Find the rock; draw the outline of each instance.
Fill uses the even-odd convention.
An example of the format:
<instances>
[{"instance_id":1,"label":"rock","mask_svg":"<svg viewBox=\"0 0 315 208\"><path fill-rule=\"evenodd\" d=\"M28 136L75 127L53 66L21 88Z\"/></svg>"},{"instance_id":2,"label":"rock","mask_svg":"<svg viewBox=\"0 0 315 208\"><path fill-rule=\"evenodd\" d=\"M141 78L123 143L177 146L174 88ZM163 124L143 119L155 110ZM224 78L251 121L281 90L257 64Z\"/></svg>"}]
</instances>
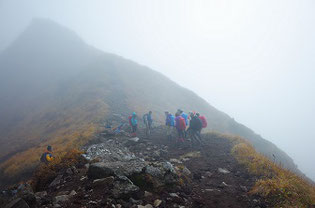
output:
<instances>
[{"instance_id":1,"label":"rock","mask_svg":"<svg viewBox=\"0 0 315 208\"><path fill-rule=\"evenodd\" d=\"M114 186L112 190L112 195L113 193L114 198L129 198L133 196L134 194L138 193L140 189L131 182L127 177L123 176L119 176L117 181L114 182Z\"/></svg>"},{"instance_id":2,"label":"rock","mask_svg":"<svg viewBox=\"0 0 315 208\"><path fill-rule=\"evenodd\" d=\"M36 192L35 195L36 197L43 198L46 196L47 196L47 192L45 191L41 191L43 192Z\"/></svg>"},{"instance_id":3,"label":"rock","mask_svg":"<svg viewBox=\"0 0 315 208\"><path fill-rule=\"evenodd\" d=\"M72 197L76 195L77 194L75 190L72 190L69 195L70 196Z\"/></svg>"},{"instance_id":4,"label":"rock","mask_svg":"<svg viewBox=\"0 0 315 208\"><path fill-rule=\"evenodd\" d=\"M93 187L106 186L107 186L113 183L115 178L113 176L109 176L111 177L108 177L100 179L95 179L93 182Z\"/></svg>"},{"instance_id":5,"label":"rock","mask_svg":"<svg viewBox=\"0 0 315 208\"><path fill-rule=\"evenodd\" d=\"M248 190L246 186L240 186L241 190L245 192L248 192Z\"/></svg>"},{"instance_id":6,"label":"rock","mask_svg":"<svg viewBox=\"0 0 315 208\"><path fill-rule=\"evenodd\" d=\"M223 182L217 187L222 188L230 186L228 185L224 182Z\"/></svg>"},{"instance_id":7,"label":"rock","mask_svg":"<svg viewBox=\"0 0 315 208\"><path fill-rule=\"evenodd\" d=\"M69 194L69 191L60 191L62 192L58 192L56 196L67 195Z\"/></svg>"},{"instance_id":8,"label":"rock","mask_svg":"<svg viewBox=\"0 0 315 208\"><path fill-rule=\"evenodd\" d=\"M216 190L214 189L205 189L205 191L210 192L212 192Z\"/></svg>"},{"instance_id":9,"label":"rock","mask_svg":"<svg viewBox=\"0 0 315 208\"><path fill-rule=\"evenodd\" d=\"M209 177L208 178L212 177L213 173L212 173L208 171L205 173L205 177Z\"/></svg>"},{"instance_id":10,"label":"rock","mask_svg":"<svg viewBox=\"0 0 315 208\"><path fill-rule=\"evenodd\" d=\"M30 206L35 205L36 203L36 197L34 193L30 192L24 192L23 194L19 194L20 197Z\"/></svg>"},{"instance_id":11,"label":"rock","mask_svg":"<svg viewBox=\"0 0 315 208\"><path fill-rule=\"evenodd\" d=\"M53 187L59 185L61 182L61 178L62 180L63 175L58 175L51 183L49 186L49 187Z\"/></svg>"},{"instance_id":12,"label":"rock","mask_svg":"<svg viewBox=\"0 0 315 208\"><path fill-rule=\"evenodd\" d=\"M54 204L54 208L61 208L61 205L59 204Z\"/></svg>"},{"instance_id":13,"label":"rock","mask_svg":"<svg viewBox=\"0 0 315 208\"><path fill-rule=\"evenodd\" d=\"M87 173L88 177L88 178L92 179L96 179L105 178L114 175L114 171L110 168L108 168L106 164L103 162L97 162L99 163L94 163L90 165Z\"/></svg>"},{"instance_id":14,"label":"rock","mask_svg":"<svg viewBox=\"0 0 315 208\"><path fill-rule=\"evenodd\" d=\"M163 200L156 199L154 202L154 207L159 207L161 205L162 201Z\"/></svg>"},{"instance_id":15,"label":"rock","mask_svg":"<svg viewBox=\"0 0 315 208\"><path fill-rule=\"evenodd\" d=\"M88 172L88 177L94 179L104 178L110 176L129 176L141 173L143 169L146 165L145 161L140 159L137 159L126 162L126 161L105 162L107 163L102 162L91 164L89 169Z\"/></svg>"},{"instance_id":16,"label":"rock","mask_svg":"<svg viewBox=\"0 0 315 208\"><path fill-rule=\"evenodd\" d=\"M224 174L228 174L231 172L226 169L222 168L218 168L218 172Z\"/></svg>"},{"instance_id":17,"label":"rock","mask_svg":"<svg viewBox=\"0 0 315 208\"><path fill-rule=\"evenodd\" d=\"M142 200L136 200L131 197L129 200L132 204L142 204Z\"/></svg>"},{"instance_id":18,"label":"rock","mask_svg":"<svg viewBox=\"0 0 315 208\"><path fill-rule=\"evenodd\" d=\"M30 208L26 202L22 199L20 198L18 198L12 201L3 208Z\"/></svg>"},{"instance_id":19,"label":"rock","mask_svg":"<svg viewBox=\"0 0 315 208\"><path fill-rule=\"evenodd\" d=\"M138 137L134 137L127 140L134 142L138 142L140 139Z\"/></svg>"},{"instance_id":20,"label":"rock","mask_svg":"<svg viewBox=\"0 0 315 208\"><path fill-rule=\"evenodd\" d=\"M89 163L88 163L84 165L86 169L88 169L90 165Z\"/></svg>"},{"instance_id":21,"label":"rock","mask_svg":"<svg viewBox=\"0 0 315 208\"><path fill-rule=\"evenodd\" d=\"M163 178L164 174L161 169L162 168L152 166L150 165L149 165L145 167L145 173L146 173L154 177Z\"/></svg>"},{"instance_id":22,"label":"rock","mask_svg":"<svg viewBox=\"0 0 315 208\"><path fill-rule=\"evenodd\" d=\"M97 202L95 201L89 201L88 204L95 205L97 205Z\"/></svg>"},{"instance_id":23,"label":"rock","mask_svg":"<svg viewBox=\"0 0 315 208\"><path fill-rule=\"evenodd\" d=\"M171 193L169 194L170 196L176 198L174 197L179 198L179 196L175 193Z\"/></svg>"},{"instance_id":24,"label":"rock","mask_svg":"<svg viewBox=\"0 0 315 208\"><path fill-rule=\"evenodd\" d=\"M68 168L66 171L67 174L69 175L73 175L73 170L72 172L71 168Z\"/></svg>"},{"instance_id":25,"label":"rock","mask_svg":"<svg viewBox=\"0 0 315 208\"><path fill-rule=\"evenodd\" d=\"M191 175L191 171L186 167L184 167L182 171L184 175L185 174L186 176L190 176Z\"/></svg>"},{"instance_id":26,"label":"rock","mask_svg":"<svg viewBox=\"0 0 315 208\"><path fill-rule=\"evenodd\" d=\"M67 195L59 195L61 196L56 196L54 199L54 204L57 204L61 202L62 203L69 201L69 196Z\"/></svg>"},{"instance_id":27,"label":"rock","mask_svg":"<svg viewBox=\"0 0 315 208\"><path fill-rule=\"evenodd\" d=\"M72 169L75 174L78 174L79 172L75 166L72 166Z\"/></svg>"},{"instance_id":28,"label":"rock","mask_svg":"<svg viewBox=\"0 0 315 208\"><path fill-rule=\"evenodd\" d=\"M151 192L145 191L144 196L145 197L151 197L152 195L152 193Z\"/></svg>"},{"instance_id":29,"label":"rock","mask_svg":"<svg viewBox=\"0 0 315 208\"><path fill-rule=\"evenodd\" d=\"M171 160L170 158L170 162L175 163L182 164L182 162L180 160L172 158Z\"/></svg>"},{"instance_id":30,"label":"rock","mask_svg":"<svg viewBox=\"0 0 315 208\"><path fill-rule=\"evenodd\" d=\"M152 208L154 207L150 204L148 204L144 206L142 205L138 205L137 208Z\"/></svg>"}]
</instances>

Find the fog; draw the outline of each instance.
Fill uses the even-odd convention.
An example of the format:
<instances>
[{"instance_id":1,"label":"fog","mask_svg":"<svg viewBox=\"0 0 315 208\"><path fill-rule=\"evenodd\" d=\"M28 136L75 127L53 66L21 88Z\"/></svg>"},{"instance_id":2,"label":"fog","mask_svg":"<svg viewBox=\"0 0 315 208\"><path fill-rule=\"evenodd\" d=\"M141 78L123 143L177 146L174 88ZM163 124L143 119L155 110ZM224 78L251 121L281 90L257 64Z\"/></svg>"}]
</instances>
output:
<instances>
[{"instance_id":1,"label":"fog","mask_svg":"<svg viewBox=\"0 0 315 208\"><path fill-rule=\"evenodd\" d=\"M100 1L58 0L53 1L31 0L26 1L8 0L0 0L0 51L5 49L27 26L34 17L46 17L74 30L89 44L104 51L114 53L148 66L164 74L181 85L192 90L217 108L227 113L288 153L294 160L302 171L315 180L314 150L315 128L315 84L315 58L315 26L315 1L249 1L198 1L136 0L132 1L124 0Z\"/></svg>"}]
</instances>

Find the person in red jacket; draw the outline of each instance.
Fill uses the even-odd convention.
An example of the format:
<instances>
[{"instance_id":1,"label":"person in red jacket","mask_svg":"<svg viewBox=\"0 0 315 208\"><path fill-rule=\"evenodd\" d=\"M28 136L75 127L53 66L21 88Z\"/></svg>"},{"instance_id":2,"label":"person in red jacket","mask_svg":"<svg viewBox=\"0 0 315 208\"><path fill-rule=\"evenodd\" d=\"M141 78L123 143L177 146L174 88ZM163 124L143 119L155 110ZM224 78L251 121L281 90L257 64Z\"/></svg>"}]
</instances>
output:
<instances>
[{"instance_id":1,"label":"person in red jacket","mask_svg":"<svg viewBox=\"0 0 315 208\"><path fill-rule=\"evenodd\" d=\"M202 116L198 113L196 113L196 116L198 116L202 123L202 128L206 128L207 126L207 121L205 117L206 116Z\"/></svg>"},{"instance_id":2,"label":"person in red jacket","mask_svg":"<svg viewBox=\"0 0 315 208\"><path fill-rule=\"evenodd\" d=\"M184 118L177 112L175 115L176 116L175 121L175 126L177 130L178 134L178 141L180 142L184 142L185 133L186 127L186 123Z\"/></svg>"}]
</instances>

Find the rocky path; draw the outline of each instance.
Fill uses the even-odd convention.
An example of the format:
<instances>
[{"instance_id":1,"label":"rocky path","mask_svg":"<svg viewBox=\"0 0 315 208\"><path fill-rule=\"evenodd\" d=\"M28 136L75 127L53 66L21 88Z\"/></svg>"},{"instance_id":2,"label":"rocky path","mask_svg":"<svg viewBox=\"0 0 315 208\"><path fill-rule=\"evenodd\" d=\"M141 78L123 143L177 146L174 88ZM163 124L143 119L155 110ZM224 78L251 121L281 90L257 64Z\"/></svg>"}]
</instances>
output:
<instances>
[{"instance_id":1,"label":"rocky path","mask_svg":"<svg viewBox=\"0 0 315 208\"><path fill-rule=\"evenodd\" d=\"M218 138L214 135L209 136L203 135L203 138L206 144L201 146L189 147L180 147L172 141L168 141L159 129L158 131L154 131L149 141L156 145L168 145L168 151L167 160L173 161L174 164L186 166L192 173L192 191L190 195L193 202L191 207L233 207L237 208L252 207L265 207L264 203L257 197L249 196L247 193L255 183L256 178L248 174L247 170L243 166L239 165L231 153L232 143L227 139Z\"/></svg>"},{"instance_id":2,"label":"rocky path","mask_svg":"<svg viewBox=\"0 0 315 208\"><path fill-rule=\"evenodd\" d=\"M259 208L267 207L259 197L247 194L253 185L256 179L247 173L246 169L237 163L231 154L231 142L227 139L219 138L214 134L203 135L205 144L201 146L191 146L188 142L184 145L179 145L172 140L165 139L163 127L153 129L151 138L145 138L140 130L139 138L130 138L125 135L114 135L109 132L104 132L100 134L89 144L85 148L86 153L79 164L69 168L60 170L54 180L40 192L34 193L27 191L23 200L27 202L30 207L56 208L61 207L86 208L120 208L124 207L141 208L163 207L168 208L193 208L230 207L241 208L248 207Z\"/></svg>"}]
</instances>

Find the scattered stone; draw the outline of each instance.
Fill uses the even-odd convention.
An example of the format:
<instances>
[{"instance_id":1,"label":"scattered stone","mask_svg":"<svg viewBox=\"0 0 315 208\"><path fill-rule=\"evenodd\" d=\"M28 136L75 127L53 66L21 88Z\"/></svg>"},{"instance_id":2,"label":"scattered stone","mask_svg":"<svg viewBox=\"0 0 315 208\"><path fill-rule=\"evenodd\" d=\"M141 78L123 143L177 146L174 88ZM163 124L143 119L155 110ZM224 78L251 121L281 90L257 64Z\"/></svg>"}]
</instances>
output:
<instances>
[{"instance_id":1,"label":"scattered stone","mask_svg":"<svg viewBox=\"0 0 315 208\"><path fill-rule=\"evenodd\" d=\"M66 171L67 174L69 175L73 175L73 172L71 168L68 168Z\"/></svg>"},{"instance_id":2,"label":"scattered stone","mask_svg":"<svg viewBox=\"0 0 315 208\"><path fill-rule=\"evenodd\" d=\"M63 202L61 203L69 201L69 196L67 195L59 195L61 196L56 196L54 199L54 203L56 203Z\"/></svg>"},{"instance_id":3,"label":"scattered stone","mask_svg":"<svg viewBox=\"0 0 315 208\"><path fill-rule=\"evenodd\" d=\"M54 204L54 208L60 208L62 206L59 204Z\"/></svg>"},{"instance_id":4,"label":"scattered stone","mask_svg":"<svg viewBox=\"0 0 315 208\"><path fill-rule=\"evenodd\" d=\"M20 198L18 198L12 201L3 208L30 208L26 202L22 199Z\"/></svg>"},{"instance_id":5,"label":"scattered stone","mask_svg":"<svg viewBox=\"0 0 315 208\"><path fill-rule=\"evenodd\" d=\"M88 204L95 205L97 205L97 202L95 201L89 201Z\"/></svg>"},{"instance_id":6,"label":"scattered stone","mask_svg":"<svg viewBox=\"0 0 315 208\"><path fill-rule=\"evenodd\" d=\"M179 198L178 194L174 193L172 193L168 194L172 197L174 197Z\"/></svg>"},{"instance_id":7,"label":"scattered stone","mask_svg":"<svg viewBox=\"0 0 315 208\"><path fill-rule=\"evenodd\" d=\"M213 175L214 174L209 171L208 170L205 174L206 177L211 178Z\"/></svg>"},{"instance_id":8,"label":"scattered stone","mask_svg":"<svg viewBox=\"0 0 315 208\"><path fill-rule=\"evenodd\" d=\"M190 176L191 175L191 171L186 167L184 167L182 171L186 176Z\"/></svg>"},{"instance_id":9,"label":"scattered stone","mask_svg":"<svg viewBox=\"0 0 315 208\"><path fill-rule=\"evenodd\" d=\"M161 205L162 201L163 200L157 199L154 201L154 207L159 207Z\"/></svg>"},{"instance_id":10,"label":"scattered stone","mask_svg":"<svg viewBox=\"0 0 315 208\"><path fill-rule=\"evenodd\" d=\"M75 190L72 190L69 195L70 196L72 197L76 195L77 194Z\"/></svg>"},{"instance_id":11,"label":"scattered stone","mask_svg":"<svg viewBox=\"0 0 315 208\"><path fill-rule=\"evenodd\" d=\"M248 192L248 190L246 186L240 186L241 190L245 192Z\"/></svg>"},{"instance_id":12,"label":"scattered stone","mask_svg":"<svg viewBox=\"0 0 315 208\"><path fill-rule=\"evenodd\" d=\"M151 192L145 191L144 196L145 197L151 197L152 195L152 193Z\"/></svg>"},{"instance_id":13,"label":"scattered stone","mask_svg":"<svg viewBox=\"0 0 315 208\"><path fill-rule=\"evenodd\" d=\"M218 168L218 172L224 174L228 174L231 172L226 169L222 168Z\"/></svg>"},{"instance_id":14,"label":"scattered stone","mask_svg":"<svg viewBox=\"0 0 315 208\"><path fill-rule=\"evenodd\" d=\"M114 186L112 190L112 195L113 193L114 198L129 198L133 195L135 194L140 190L139 187L135 186L127 177L123 176L119 176L117 181L114 182Z\"/></svg>"},{"instance_id":15,"label":"scattered stone","mask_svg":"<svg viewBox=\"0 0 315 208\"><path fill-rule=\"evenodd\" d=\"M205 191L210 192L212 192L216 190L214 189L205 189Z\"/></svg>"},{"instance_id":16,"label":"scattered stone","mask_svg":"<svg viewBox=\"0 0 315 208\"><path fill-rule=\"evenodd\" d=\"M134 138L130 138L129 141L138 142L140 139L137 137L132 137Z\"/></svg>"},{"instance_id":17,"label":"scattered stone","mask_svg":"<svg viewBox=\"0 0 315 208\"><path fill-rule=\"evenodd\" d=\"M58 192L57 195L58 196L64 195L68 195L69 193L69 191L60 191L62 192Z\"/></svg>"},{"instance_id":18,"label":"scattered stone","mask_svg":"<svg viewBox=\"0 0 315 208\"><path fill-rule=\"evenodd\" d=\"M109 176L111 177L108 177L100 179L95 179L93 182L93 186L96 187L103 186L107 186L113 183L115 179L113 176Z\"/></svg>"},{"instance_id":19,"label":"scattered stone","mask_svg":"<svg viewBox=\"0 0 315 208\"><path fill-rule=\"evenodd\" d=\"M51 183L49 186L49 187L53 187L59 185L61 182L61 178L62 180L63 175L58 175Z\"/></svg>"},{"instance_id":20,"label":"scattered stone","mask_svg":"<svg viewBox=\"0 0 315 208\"><path fill-rule=\"evenodd\" d=\"M129 200L132 204L142 204L142 200L136 200L131 197Z\"/></svg>"},{"instance_id":21,"label":"scattered stone","mask_svg":"<svg viewBox=\"0 0 315 208\"><path fill-rule=\"evenodd\" d=\"M36 192L35 195L36 197L43 198L46 196L47 196L47 192L45 191L41 191L43 192Z\"/></svg>"},{"instance_id":22,"label":"scattered stone","mask_svg":"<svg viewBox=\"0 0 315 208\"><path fill-rule=\"evenodd\" d=\"M150 204L148 204L144 206L142 205L138 205L137 208L152 208L154 207Z\"/></svg>"}]
</instances>

